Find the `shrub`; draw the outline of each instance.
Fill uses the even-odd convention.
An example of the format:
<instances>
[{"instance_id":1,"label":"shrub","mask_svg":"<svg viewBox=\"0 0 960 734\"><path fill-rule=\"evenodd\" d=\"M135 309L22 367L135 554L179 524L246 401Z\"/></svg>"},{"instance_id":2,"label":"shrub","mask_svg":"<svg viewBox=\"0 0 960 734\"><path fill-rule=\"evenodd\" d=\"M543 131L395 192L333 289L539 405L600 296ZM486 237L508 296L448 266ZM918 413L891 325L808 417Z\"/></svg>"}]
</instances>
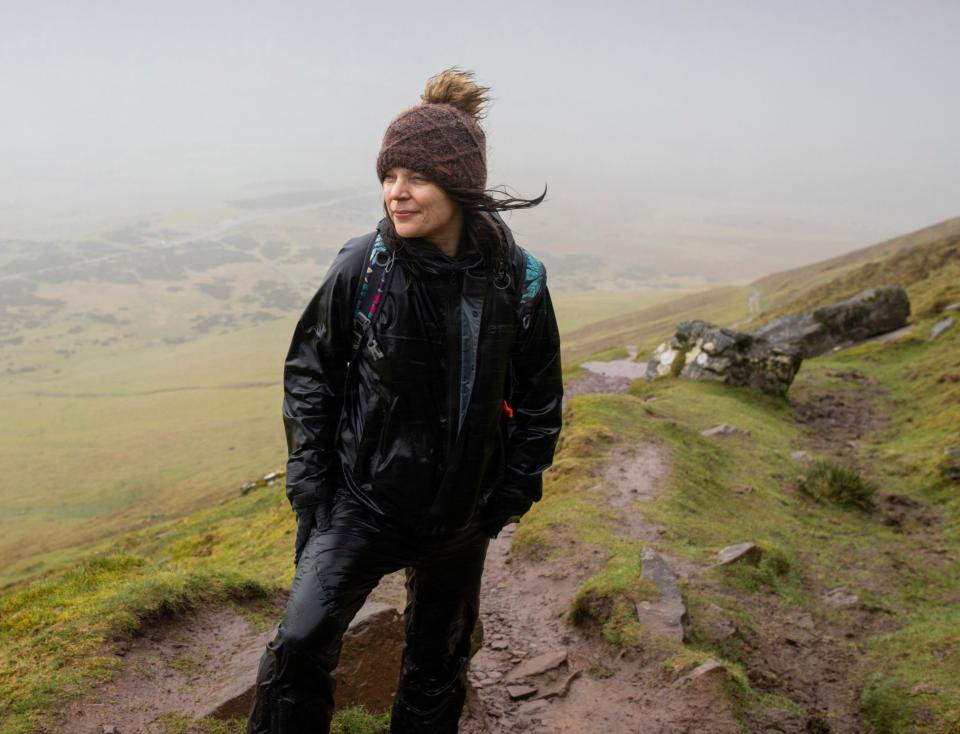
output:
<instances>
[{"instance_id":1,"label":"shrub","mask_svg":"<svg viewBox=\"0 0 960 734\"><path fill-rule=\"evenodd\" d=\"M871 508L871 499L876 489L874 485L862 477L858 470L823 458L812 461L800 486L805 493L818 501L828 501L843 507L867 510Z\"/></svg>"}]
</instances>

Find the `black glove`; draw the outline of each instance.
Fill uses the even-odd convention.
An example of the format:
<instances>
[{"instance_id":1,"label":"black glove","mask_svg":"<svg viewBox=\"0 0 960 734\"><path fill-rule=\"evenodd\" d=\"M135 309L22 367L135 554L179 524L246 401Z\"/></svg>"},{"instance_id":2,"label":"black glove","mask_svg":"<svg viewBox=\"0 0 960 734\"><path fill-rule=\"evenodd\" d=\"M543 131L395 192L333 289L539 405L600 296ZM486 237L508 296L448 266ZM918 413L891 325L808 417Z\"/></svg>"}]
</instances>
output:
<instances>
[{"instance_id":1,"label":"black glove","mask_svg":"<svg viewBox=\"0 0 960 734\"><path fill-rule=\"evenodd\" d=\"M513 509L499 507L496 503L488 503L481 512L479 524L484 533L492 539L496 538L503 527L511 522L518 521L520 517L520 513Z\"/></svg>"},{"instance_id":2,"label":"black glove","mask_svg":"<svg viewBox=\"0 0 960 734\"><path fill-rule=\"evenodd\" d=\"M295 543L295 555L294 564L298 565L303 550L310 536L312 529L317 528L321 533L329 529L332 520L331 506L329 502L315 505L310 505L297 512L297 529Z\"/></svg>"}]
</instances>

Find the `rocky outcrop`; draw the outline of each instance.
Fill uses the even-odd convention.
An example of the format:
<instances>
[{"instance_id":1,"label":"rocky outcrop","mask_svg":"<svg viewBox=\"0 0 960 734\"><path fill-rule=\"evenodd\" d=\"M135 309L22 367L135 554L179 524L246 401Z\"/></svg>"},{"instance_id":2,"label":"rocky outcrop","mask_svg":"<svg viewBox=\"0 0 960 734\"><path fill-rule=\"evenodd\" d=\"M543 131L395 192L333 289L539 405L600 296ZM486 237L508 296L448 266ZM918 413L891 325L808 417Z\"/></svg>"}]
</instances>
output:
<instances>
[{"instance_id":1,"label":"rocky outcrop","mask_svg":"<svg viewBox=\"0 0 960 734\"><path fill-rule=\"evenodd\" d=\"M786 394L804 358L822 354L839 345L853 343L901 329L910 313L910 304L906 292L901 287L882 287L864 291L849 299L820 308L810 314L797 314L781 317L752 332L739 332L699 320L680 323L671 341L659 345L649 360L644 376L648 381L668 376L715 381L754 388L762 392L781 396Z\"/></svg>"},{"instance_id":2,"label":"rocky outcrop","mask_svg":"<svg viewBox=\"0 0 960 734\"><path fill-rule=\"evenodd\" d=\"M648 363L645 376L649 381L664 376L677 376L699 380L711 380L733 385L747 386L769 394L785 395L802 362L802 356L794 349L775 345L762 338L720 327L701 320L682 322L672 339L658 347Z\"/></svg>"},{"instance_id":3,"label":"rocky outcrop","mask_svg":"<svg viewBox=\"0 0 960 734\"><path fill-rule=\"evenodd\" d=\"M887 286L866 290L846 300L819 308L810 314L794 314L779 318L752 332L753 336L761 337L779 347L798 350L804 358L822 354L839 345L853 343L902 328L910 313L910 301L905 291L902 287Z\"/></svg>"}]
</instances>

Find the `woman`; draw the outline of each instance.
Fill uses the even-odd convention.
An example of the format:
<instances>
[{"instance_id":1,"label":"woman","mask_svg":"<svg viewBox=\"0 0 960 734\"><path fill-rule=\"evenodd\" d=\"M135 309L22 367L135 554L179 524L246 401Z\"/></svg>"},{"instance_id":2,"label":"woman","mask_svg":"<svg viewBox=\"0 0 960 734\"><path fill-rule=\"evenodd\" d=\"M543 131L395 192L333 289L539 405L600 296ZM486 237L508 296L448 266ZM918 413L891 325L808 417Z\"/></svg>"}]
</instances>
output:
<instances>
[{"instance_id":1,"label":"woman","mask_svg":"<svg viewBox=\"0 0 960 734\"><path fill-rule=\"evenodd\" d=\"M456 732L463 704L471 633L478 616L480 582L488 543L507 522L524 514L541 496L541 473L551 464L561 425L562 388L559 337L543 266L517 244L496 211L534 206L544 199L493 198L486 185L485 135L479 124L488 89L475 85L470 74L450 68L429 81L420 104L401 113L387 128L377 162L386 215L375 231L345 243L300 319L285 361L283 416L289 451L286 493L297 515L296 574L277 635L261 657L248 734L311 734L328 731L334 705L334 671L346 628L382 575L406 568L405 646L391 724L391 732Z\"/></svg>"}]
</instances>

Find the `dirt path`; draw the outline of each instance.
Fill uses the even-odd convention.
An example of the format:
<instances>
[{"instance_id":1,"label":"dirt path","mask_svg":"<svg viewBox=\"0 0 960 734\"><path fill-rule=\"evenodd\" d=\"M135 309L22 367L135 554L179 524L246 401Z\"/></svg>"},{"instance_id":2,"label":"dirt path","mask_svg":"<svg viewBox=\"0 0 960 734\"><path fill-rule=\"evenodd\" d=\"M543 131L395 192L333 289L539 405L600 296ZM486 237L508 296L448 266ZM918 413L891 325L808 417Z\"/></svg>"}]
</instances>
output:
<instances>
[{"instance_id":1,"label":"dirt path","mask_svg":"<svg viewBox=\"0 0 960 734\"><path fill-rule=\"evenodd\" d=\"M737 730L736 723L719 692L710 686L678 687L655 662L638 655L613 655L592 633L568 626L563 620L578 586L600 568L604 559L592 554L566 566L556 562L515 561L508 550L513 526L509 526L491 545L484 576L481 611L487 641L472 661L469 678L478 692L477 712L464 718L462 732L473 734L524 731L544 734L602 731L606 734L731 733ZM610 455L603 469L603 482L610 490L610 502L624 511L622 534L642 540L654 540L664 532L659 526L644 519L636 505L655 499L669 470L669 459L660 446L642 444L620 447ZM541 691L549 687L552 678L561 682L574 675L565 694L529 701L512 700L505 679L519 662L553 651L566 652L566 663L553 673L533 678ZM681 577L700 571L674 558L667 558Z\"/></svg>"}]
</instances>

